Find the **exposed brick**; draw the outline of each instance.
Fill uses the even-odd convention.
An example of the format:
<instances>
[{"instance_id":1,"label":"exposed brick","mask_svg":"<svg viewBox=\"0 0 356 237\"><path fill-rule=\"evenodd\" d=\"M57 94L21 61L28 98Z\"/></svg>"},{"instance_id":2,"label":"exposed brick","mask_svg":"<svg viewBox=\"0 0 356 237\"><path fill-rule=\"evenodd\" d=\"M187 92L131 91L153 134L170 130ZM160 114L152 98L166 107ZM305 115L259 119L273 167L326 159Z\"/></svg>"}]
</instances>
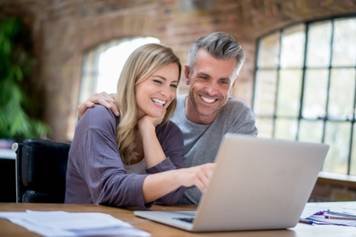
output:
<instances>
[{"instance_id":1,"label":"exposed brick","mask_svg":"<svg viewBox=\"0 0 356 237\"><path fill-rule=\"evenodd\" d=\"M8 15L18 15L23 17L32 28L36 54L40 65L34 76L38 87L45 92L45 100L46 111L44 119L48 122L52 130L50 137L59 140L69 139L76 120L77 99L79 92L82 56L85 51L111 40L131 36L153 36L161 39L163 43L173 47L184 63L186 59L186 52L191 43L197 38L212 31L225 31L235 35L242 43L246 51L247 59L234 92L238 96L250 104L252 93L252 85L255 51L255 42L258 37L273 30L298 22L331 16L355 13L356 9L355 1L343 0L314 0L291 0L287 1L275 0L210 0L206 1L178 0L162 0L158 1L148 0L65 0L57 1L35 0L0 0L0 17Z\"/></svg>"}]
</instances>

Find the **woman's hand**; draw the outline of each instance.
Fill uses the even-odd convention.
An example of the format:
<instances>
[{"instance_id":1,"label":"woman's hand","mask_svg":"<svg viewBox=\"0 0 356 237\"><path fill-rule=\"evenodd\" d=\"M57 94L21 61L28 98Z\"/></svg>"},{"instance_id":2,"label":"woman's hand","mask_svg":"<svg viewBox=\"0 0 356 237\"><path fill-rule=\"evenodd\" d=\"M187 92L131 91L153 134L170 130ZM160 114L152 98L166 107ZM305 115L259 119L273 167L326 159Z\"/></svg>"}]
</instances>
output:
<instances>
[{"instance_id":1,"label":"woman's hand","mask_svg":"<svg viewBox=\"0 0 356 237\"><path fill-rule=\"evenodd\" d=\"M144 198L146 202L151 202L173 191L182 186L188 187L195 186L203 193L206 191L208 186L215 167L214 162L205 164L189 168L185 168L167 171L148 175L144 181L143 188Z\"/></svg>"},{"instance_id":2,"label":"woman's hand","mask_svg":"<svg viewBox=\"0 0 356 237\"><path fill-rule=\"evenodd\" d=\"M117 116L119 116L119 111L115 102L115 94L109 94L105 92L100 92L102 93L97 93L95 94L85 101L78 106L78 110L79 118L83 116L87 109L92 107L96 104L99 104L104 106L109 109Z\"/></svg>"},{"instance_id":3,"label":"woman's hand","mask_svg":"<svg viewBox=\"0 0 356 237\"><path fill-rule=\"evenodd\" d=\"M215 164L213 163L209 163L205 164L188 168L185 168L177 170L178 172L178 177L181 183L181 185L186 187L195 186L203 193L206 191L215 168Z\"/></svg>"},{"instance_id":4,"label":"woman's hand","mask_svg":"<svg viewBox=\"0 0 356 237\"><path fill-rule=\"evenodd\" d=\"M163 112L161 117L154 117L146 115L141 118L138 122L138 125L141 132L143 132L143 130L149 126L151 126L155 127L162 122L165 114L165 112Z\"/></svg>"}]
</instances>

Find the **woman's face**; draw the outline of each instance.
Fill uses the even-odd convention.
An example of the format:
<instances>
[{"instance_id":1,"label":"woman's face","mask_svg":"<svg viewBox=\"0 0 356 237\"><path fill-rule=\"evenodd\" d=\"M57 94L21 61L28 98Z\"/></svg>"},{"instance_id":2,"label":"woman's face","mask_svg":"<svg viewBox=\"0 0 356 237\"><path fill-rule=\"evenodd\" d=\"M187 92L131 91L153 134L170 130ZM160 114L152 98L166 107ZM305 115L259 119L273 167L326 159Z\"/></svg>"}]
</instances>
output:
<instances>
[{"instance_id":1,"label":"woman's face","mask_svg":"<svg viewBox=\"0 0 356 237\"><path fill-rule=\"evenodd\" d=\"M177 64L173 63L162 67L152 74L150 77L143 81L136 84L136 102L138 109L138 114L139 118L140 118L146 115L159 118L163 117L168 107L175 98L178 84L178 80L179 70Z\"/></svg>"}]
</instances>

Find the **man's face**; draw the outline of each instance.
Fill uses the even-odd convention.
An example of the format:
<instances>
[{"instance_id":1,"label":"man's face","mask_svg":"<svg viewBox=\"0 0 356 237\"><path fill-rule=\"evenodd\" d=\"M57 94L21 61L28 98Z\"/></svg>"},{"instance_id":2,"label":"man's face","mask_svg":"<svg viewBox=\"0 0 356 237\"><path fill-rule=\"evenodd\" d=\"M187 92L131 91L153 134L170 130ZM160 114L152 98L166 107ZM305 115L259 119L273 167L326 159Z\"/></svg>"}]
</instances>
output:
<instances>
[{"instance_id":1,"label":"man's face","mask_svg":"<svg viewBox=\"0 0 356 237\"><path fill-rule=\"evenodd\" d=\"M185 74L187 81L187 85L189 85L189 94L187 104L186 114L189 120L196 123L207 124L213 122L220 110L226 103L228 99L232 85L233 79L233 73L236 65L236 61L234 58L226 59L217 59L212 56L204 49L200 49L197 53L195 62L191 69L187 65L185 69Z\"/></svg>"}]
</instances>

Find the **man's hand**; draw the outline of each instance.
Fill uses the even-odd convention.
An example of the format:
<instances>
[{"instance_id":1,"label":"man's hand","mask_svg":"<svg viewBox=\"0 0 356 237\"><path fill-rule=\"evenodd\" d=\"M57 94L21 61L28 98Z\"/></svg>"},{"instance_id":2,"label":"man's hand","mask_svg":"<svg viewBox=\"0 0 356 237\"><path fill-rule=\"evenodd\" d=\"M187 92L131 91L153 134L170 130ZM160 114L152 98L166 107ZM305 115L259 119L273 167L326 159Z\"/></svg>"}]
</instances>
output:
<instances>
[{"instance_id":1,"label":"man's hand","mask_svg":"<svg viewBox=\"0 0 356 237\"><path fill-rule=\"evenodd\" d=\"M117 116L119 116L119 112L117 106L115 102L115 94L109 94L105 92L101 92L101 93L94 94L94 95L82 103L78 106L78 110L79 118L85 113L87 109L92 107L96 104L99 104L104 106L109 109Z\"/></svg>"}]
</instances>

